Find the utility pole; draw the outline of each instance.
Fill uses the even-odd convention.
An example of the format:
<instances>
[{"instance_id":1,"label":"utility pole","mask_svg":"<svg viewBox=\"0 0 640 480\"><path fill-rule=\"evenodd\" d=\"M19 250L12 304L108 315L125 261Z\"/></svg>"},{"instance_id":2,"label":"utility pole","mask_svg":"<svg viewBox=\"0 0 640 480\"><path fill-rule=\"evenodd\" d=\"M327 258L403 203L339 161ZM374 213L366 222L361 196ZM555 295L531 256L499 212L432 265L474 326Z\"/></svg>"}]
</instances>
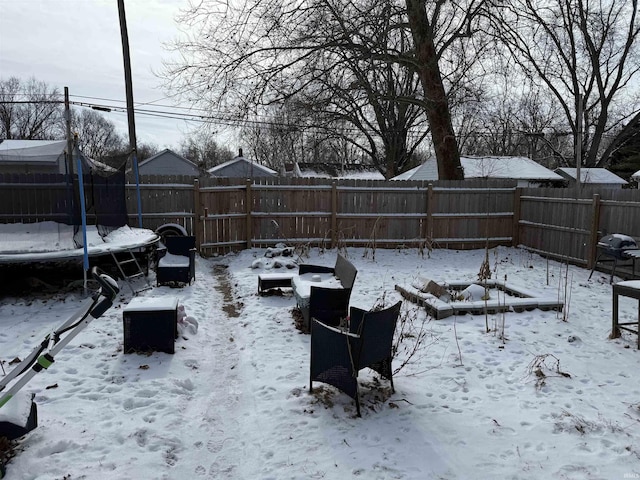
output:
<instances>
[{"instance_id":1,"label":"utility pole","mask_svg":"<svg viewBox=\"0 0 640 480\"><path fill-rule=\"evenodd\" d=\"M64 115L66 126L66 148L67 152L66 161L66 165L67 181L70 186L68 189L69 200L72 207L70 215L70 223L74 225L82 214L78 209L81 201L84 202L84 191L79 186L78 182L82 182L82 168L75 169L78 177L74 178L74 170L73 159L74 145L71 133L71 116L69 96L69 89L65 85L64 90Z\"/></svg>"},{"instance_id":2,"label":"utility pole","mask_svg":"<svg viewBox=\"0 0 640 480\"><path fill-rule=\"evenodd\" d=\"M65 85L64 90L64 101L66 130L67 150L66 166L68 175L73 175L73 141L71 137L71 117L69 97L69 89Z\"/></svg>"},{"instance_id":3,"label":"utility pole","mask_svg":"<svg viewBox=\"0 0 640 480\"><path fill-rule=\"evenodd\" d=\"M129 144L132 157L132 165L135 177L137 192L138 226L142 229L142 216L137 157L137 144L135 126L132 79L129 45L125 11L124 0L117 0L123 52L125 81L127 110L128 118Z\"/></svg>"},{"instance_id":4,"label":"utility pole","mask_svg":"<svg viewBox=\"0 0 640 480\"><path fill-rule=\"evenodd\" d=\"M575 149L576 163L576 177L577 187L580 188L581 186L581 174L582 152L583 121L582 119L583 115L583 96L581 92L578 96L576 127Z\"/></svg>"}]
</instances>

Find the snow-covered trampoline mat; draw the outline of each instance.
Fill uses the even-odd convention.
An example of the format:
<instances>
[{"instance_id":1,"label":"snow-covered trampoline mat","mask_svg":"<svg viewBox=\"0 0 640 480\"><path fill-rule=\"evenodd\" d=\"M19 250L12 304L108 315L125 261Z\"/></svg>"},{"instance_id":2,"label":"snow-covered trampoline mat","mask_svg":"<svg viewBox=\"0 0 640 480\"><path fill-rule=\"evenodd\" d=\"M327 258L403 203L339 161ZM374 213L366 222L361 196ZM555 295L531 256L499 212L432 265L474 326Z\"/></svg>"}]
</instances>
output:
<instances>
[{"instance_id":1,"label":"snow-covered trampoline mat","mask_svg":"<svg viewBox=\"0 0 640 480\"><path fill-rule=\"evenodd\" d=\"M74 239L74 226L48 221L28 224L19 223L11 224L0 224L0 264L43 262L81 258L84 254L84 248L78 245L78 241L82 239L82 232L76 234ZM119 252L147 246L159 241L160 237L152 230L123 226L111 231L107 236L101 236L96 225L89 225L86 230L87 256L96 256Z\"/></svg>"},{"instance_id":2,"label":"snow-covered trampoline mat","mask_svg":"<svg viewBox=\"0 0 640 480\"><path fill-rule=\"evenodd\" d=\"M395 289L405 298L424 307L430 315L436 319L440 319L455 315L463 315L468 313L474 315L487 313L492 314L511 311L520 312L537 309L562 311L564 305L562 301L497 280L488 280L482 282L454 281L435 284L430 281L430 285L415 283L409 286L396 285Z\"/></svg>"}]
</instances>

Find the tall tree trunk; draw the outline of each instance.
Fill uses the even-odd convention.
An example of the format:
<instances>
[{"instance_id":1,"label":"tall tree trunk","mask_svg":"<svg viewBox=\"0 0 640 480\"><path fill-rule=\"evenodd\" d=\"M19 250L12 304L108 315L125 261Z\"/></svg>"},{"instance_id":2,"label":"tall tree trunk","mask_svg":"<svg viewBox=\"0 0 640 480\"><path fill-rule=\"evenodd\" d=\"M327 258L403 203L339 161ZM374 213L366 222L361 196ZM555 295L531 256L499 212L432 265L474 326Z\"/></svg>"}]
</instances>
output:
<instances>
[{"instance_id":1,"label":"tall tree trunk","mask_svg":"<svg viewBox=\"0 0 640 480\"><path fill-rule=\"evenodd\" d=\"M402 169L409 159L409 155L407 147L407 135L406 130L402 130L398 129L396 134L385 137L383 137L384 147L385 178L389 179L399 174Z\"/></svg>"},{"instance_id":2,"label":"tall tree trunk","mask_svg":"<svg viewBox=\"0 0 640 480\"><path fill-rule=\"evenodd\" d=\"M428 18L425 5L425 0L406 0L408 19L414 42L418 72L424 92L427 116L430 126L438 167L439 178L443 180L460 180L464 178L458 146L453 129L447 96L445 92L437 57L433 35L433 30Z\"/></svg>"}]
</instances>

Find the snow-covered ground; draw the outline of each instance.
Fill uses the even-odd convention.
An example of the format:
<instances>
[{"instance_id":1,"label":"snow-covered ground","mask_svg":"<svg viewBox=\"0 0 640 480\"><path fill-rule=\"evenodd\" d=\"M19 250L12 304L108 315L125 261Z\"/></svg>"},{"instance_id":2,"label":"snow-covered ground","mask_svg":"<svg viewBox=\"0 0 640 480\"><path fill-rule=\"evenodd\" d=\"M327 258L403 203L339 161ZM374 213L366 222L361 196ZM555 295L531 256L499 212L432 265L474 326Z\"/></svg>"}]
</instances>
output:
<instances>
[{"instance_id":1,"label":"snow-covered ground","mask_svg":"<svg viewBox=\"0 0 640 480\"><path fill-rule=\"evenodd\" d=\"M18 453L7 467L7 480L92 479L346 479L611 479L640 478L640 353L636 348L637 337L629 333L610 341L612 303L609 276L572 266L567 267L519 249L497 248L488 254L493 278L567 302L564 313L536 310L495 315L458 315L435 321L414 304L404 300L402 316L415 334L423 328L423 337L405 336L393 367L404 365L394 378L396 393L390 393L386 379L377 380L369 370L361 373L362 418L356 418L353 400L331 387L314 382L315 393L309 394L309 336L295 329L292 294L257 296L257 274L273 270L273 259L264 259L265 250L256 249L212 259L197 258L196 282L184 288L155 287L141 295L145 297L177 296L185 311L199 322L197 333L187 327L176 341L176 353L123 354L122 308L131 300L130 289L123 287L115 305L102 317L94 321L58 355L54 364L27 384L24 390L35 393L40 425L19 442ZM419 277L438 281L477 280L485 251L435 250L428 256L416 250L349 249L345 253L359 271L350 304L367 309L382 300L389 305L401 298L394 285L412 285ZM13 357L23 357L52 329L72 315L84 300L81 291L54 294L35 291L27 295L0 298L0 358L7 373ZM301 261L333 266L337 252L313 249ZM638 314L637 301L622 297L620 321L632 321ZM409 356L415 338L422 338L421 346Z\"/></svg>"}]
</instances>

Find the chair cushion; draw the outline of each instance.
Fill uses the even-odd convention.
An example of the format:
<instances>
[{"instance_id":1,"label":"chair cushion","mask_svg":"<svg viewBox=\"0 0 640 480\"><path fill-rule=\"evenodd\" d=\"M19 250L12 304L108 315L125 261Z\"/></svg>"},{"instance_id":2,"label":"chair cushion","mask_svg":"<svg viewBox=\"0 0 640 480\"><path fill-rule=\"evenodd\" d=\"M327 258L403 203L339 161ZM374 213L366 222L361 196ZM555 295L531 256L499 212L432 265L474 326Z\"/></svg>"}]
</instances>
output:
<instances>
[{"instance_id":1,"label":"chair cushion","mask_svg":"<svg viewBox=\"0 0 640 480\"><path fill-rule=\"evenodd\" d=\"M189 267L189 261L190 261L189 257L184 256L180 255L175 255L170 253L166 253L158 262L158 267Z\"/></svg>"}]
</instances>

